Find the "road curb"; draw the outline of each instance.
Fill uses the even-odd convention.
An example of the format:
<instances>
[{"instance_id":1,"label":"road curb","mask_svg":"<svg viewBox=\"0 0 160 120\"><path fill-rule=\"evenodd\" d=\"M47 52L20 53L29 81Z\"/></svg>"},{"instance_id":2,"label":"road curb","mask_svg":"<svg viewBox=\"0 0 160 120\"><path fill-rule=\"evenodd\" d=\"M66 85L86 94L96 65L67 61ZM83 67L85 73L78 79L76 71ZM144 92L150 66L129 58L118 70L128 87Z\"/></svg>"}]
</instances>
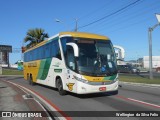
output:
<instances>
[{"instance_id":1,"label":"road curb","mask_svg":"<svg viewBox=\"0 0 160 120\"><path fill-rule=\"evenodd\" d=\"M28 93L22 89L4 80L0 80L0 84L3 89L1 92L2 96L0 96L1 98L1 104L2 110L5 114L6 111L8 111L8 113L7 115L0 113L0 119L1 117L5 119L5 118L9 117L9 119L13 119L15 118L17 119L25 117L28 120L33 118L34 119L42 119L42 115L43 117L44 115L43 120L49 120L49 116L45 109L44 108L36 99L32 98L24 98L23 96L29 95L28 94ZM35 114L36 114L36 116L32 115ZM6 100L3 100L4 98ZM2 98L3 96L3 99Z\"/></svg>"},{"instance_id":2,"label":"road curb","mask_svg":"<svg viewBox=\"0 0 160 120\"><path fill-rule=\"evenodd\" d=\"M16 86L28 92L36 98L37 98L38 101L41 101L39 102L45 104L48 109L49 107L49 110L54 111L56 111L55 115L57 116L54 116L54 119L63 120L71 120L71 118L67 115L55 105L47 99L40 94L33 90L25 87L21 85L14 83L15 82L5 81Z\"/></svg>"},{"instance_id":3,"label":"road curb","mask_svg":"<svg viewBox=\"0 0 160 120\"><path fill-rule=\"evenodd\" d=\"M152 84L140 83L127 82L125 82L119 81L119 84L128 84L140 86L144 86L155 87L159 87L160 89L160 85L156 84Z\"/></svg>"}]
</instances>

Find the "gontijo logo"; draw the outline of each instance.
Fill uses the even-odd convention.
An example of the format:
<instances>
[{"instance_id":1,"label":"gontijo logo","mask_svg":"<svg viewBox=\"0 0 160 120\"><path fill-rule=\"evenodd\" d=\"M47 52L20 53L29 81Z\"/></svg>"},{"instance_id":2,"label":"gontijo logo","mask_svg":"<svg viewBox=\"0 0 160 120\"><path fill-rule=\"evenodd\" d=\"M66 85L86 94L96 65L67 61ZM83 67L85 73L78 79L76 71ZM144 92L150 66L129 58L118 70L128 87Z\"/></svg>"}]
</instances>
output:
<instances>
[{"instance_id":1,"label":"gontijo logo","mask_svg":"<svg viewBox=\"0 0 160 120\"><path fill-rule=\"evenodd\" d=\"M72 91L73 89L73 85L76 83L68 83L67 85L69 90Z\"/></svg>"}]
</instances>

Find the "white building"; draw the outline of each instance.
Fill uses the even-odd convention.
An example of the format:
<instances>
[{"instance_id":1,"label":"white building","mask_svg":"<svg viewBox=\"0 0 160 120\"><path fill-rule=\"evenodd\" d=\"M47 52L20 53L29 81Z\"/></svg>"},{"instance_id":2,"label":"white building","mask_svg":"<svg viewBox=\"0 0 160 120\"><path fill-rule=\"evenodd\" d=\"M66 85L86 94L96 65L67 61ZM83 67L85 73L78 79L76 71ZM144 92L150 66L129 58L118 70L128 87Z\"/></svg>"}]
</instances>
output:
<instances>
[{"instance_id":1,"label":"white building","mask_svg":"<svg viewBox=\"0 0 160 120\"><path fill-rule=\"evenodd\" d=\"M155 68L160 67L160 56L152 56L152 67ZM147 68L148 70L149 66L149 56L144 56L143 58L143 62L144 68Z\"/></svg>"},{"instance_id":2,"label":"white building","mask_svg":"<svg viewBox=\"0 0 160 120\"><path fill-rule=\"evenodd\" d=\"M125 60L124 62L125 55L125 51L123 47L116 45L114 45L114 47L116 55L117 61L117 65L126 65Z\"/></svg>"}]
</instances>

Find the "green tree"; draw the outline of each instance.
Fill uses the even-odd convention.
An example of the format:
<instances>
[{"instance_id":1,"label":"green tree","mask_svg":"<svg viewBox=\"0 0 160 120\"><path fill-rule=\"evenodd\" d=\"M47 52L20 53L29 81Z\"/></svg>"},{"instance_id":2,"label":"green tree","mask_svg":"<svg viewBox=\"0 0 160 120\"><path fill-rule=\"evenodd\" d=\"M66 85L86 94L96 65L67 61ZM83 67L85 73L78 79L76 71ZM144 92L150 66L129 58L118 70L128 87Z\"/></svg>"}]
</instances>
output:
<instances>
[{"instance_id":1,"label":"green tree","mask_svg":"<svg viewBox=\"0 0 160 120\"><path fill-rule=\"evenodd\" d=\"M25 38L24 39L25 44L26 42L30 42L27 44L27 48L30 47L31 47L45 40L45 38L48 38L49 37L47 33L44 32L44 29L38 28L34 28L36 29L29 29L27 32L27 34Z\"/></svg>"}]
</instances>

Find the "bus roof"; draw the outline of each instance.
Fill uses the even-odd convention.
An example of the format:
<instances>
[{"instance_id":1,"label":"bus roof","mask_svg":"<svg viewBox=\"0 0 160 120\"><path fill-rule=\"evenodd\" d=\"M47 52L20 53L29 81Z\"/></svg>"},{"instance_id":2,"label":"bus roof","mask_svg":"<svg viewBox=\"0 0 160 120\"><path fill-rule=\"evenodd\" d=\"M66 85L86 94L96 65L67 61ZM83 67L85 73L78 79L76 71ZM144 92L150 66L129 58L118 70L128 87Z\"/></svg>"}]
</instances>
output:
<instances>
[{"instance_id":1,"label":"bus roof","mask_svg":"<svg viewBox=\"0 0 160 120\"><path fill-rule=\"evenodd\" d=\"M109 40L109 38L108 37L96 34L89 33L83 32L62 32L58 34L61 36L68 36L69 35L73 37L77 37L88 38L98 39L105 40Z\"/></svg>"},{"instance_id":2,"label":"bus roof","mask_svg":"<svg viewBox=\"0 0 160 120\"><path fill-rule=\"evenodd\" d=\"M58 36L60 37L64 36L62 37L69 36L75 37L79 38L77 37L85 38L98 39L105 40L109 40L109 38L108 37L96 34L89 33L83 32L60 32L60 33L56 35L49 38L48 39L41 42L31 48L27 49L25 52L32 50L43 45L52 39Z\"/></svg>"}]
</instances>

